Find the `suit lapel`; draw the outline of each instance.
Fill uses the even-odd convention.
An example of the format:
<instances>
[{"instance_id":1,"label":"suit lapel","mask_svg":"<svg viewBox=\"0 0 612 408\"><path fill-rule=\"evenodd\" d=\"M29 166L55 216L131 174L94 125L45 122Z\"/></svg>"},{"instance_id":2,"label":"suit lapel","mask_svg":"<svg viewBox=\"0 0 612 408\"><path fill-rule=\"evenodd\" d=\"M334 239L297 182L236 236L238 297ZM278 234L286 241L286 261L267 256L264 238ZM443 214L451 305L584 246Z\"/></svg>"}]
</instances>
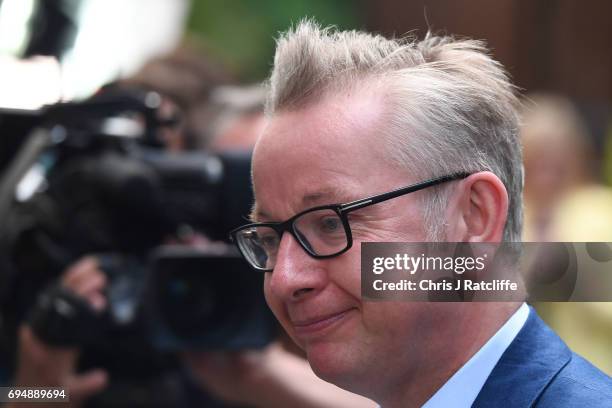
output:
<instances>
[{"instance_id":1,"label":"suit lapel","mask_svg":"<svg viewBox=\"0 0 612 408\"><path fill-rule=\"evenodd\" d=\"M538 316L530 306L530 314L524 326L505 352L488 378L472 407L490 407L495 402L499 405L515 407L532 407L542 392L555 376L569 361L571 357L571 352L563 342Z\"/></svg>"}]
</instances>

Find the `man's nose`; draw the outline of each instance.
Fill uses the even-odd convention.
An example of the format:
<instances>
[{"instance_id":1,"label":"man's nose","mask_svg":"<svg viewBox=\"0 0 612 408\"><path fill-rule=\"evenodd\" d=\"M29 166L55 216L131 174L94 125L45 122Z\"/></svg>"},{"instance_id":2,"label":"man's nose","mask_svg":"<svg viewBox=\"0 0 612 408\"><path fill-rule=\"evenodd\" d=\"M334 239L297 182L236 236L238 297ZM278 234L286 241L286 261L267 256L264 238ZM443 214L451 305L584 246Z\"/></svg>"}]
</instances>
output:
<instances>
[{"instance_id":1,"label":"man's nose","mask_svg":"<svg viewBox=\"0 0 612 408\"><path fill-rule=\"evenodd\" d=\"M313 296L325 287L327 280L327 274L324 268L324 260L320 260L310 257L291 234L285 233L282 237L278 251L275 265L270 280L270 291L276 296L286 301L298 301Z\"/></svg>"}]
</instances>

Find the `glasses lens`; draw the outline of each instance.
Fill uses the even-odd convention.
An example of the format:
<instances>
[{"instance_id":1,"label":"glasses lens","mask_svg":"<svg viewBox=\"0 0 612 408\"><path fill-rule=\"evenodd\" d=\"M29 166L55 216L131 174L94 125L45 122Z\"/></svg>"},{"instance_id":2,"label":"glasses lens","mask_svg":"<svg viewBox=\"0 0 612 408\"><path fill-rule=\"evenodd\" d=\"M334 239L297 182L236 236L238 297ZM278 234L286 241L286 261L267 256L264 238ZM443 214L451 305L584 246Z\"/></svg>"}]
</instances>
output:
<instances>
[{"instance_id":1,"label":"glasses lens","mask_svg":"<svg viewBox=\"0 0 612 408\"><path fill-rule=\"evenodd\" d=\"M280 242L280 238L278 234L273 228L261 226L242 229L236 235L236 239L239 246L246 259L257 269L272 270L274 266L278 249Z\"/></svg>"},{"instance_id":2,"label":"glasses lens","mask_svg":"<svg viewBox=\"0 0 612 408\"><path fill-rule=\"evenodd\" d=\"M345 249L348 244L348 237L342 221L339 215L334 211L330 209L322 209L320 210L312 211L304 214L294 221L294 227L295 234L307 250L313 254L323 256L333 255Z\"/></svg>"}]
</instances>

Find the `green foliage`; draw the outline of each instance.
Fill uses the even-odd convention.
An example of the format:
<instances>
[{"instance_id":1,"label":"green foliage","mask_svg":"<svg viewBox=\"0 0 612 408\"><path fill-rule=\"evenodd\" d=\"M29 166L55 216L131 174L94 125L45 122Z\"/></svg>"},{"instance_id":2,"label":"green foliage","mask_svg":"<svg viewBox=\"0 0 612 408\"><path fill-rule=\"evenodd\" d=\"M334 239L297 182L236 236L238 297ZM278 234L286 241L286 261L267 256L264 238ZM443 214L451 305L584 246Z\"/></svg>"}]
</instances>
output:
<instances>
[{"instance_id":1,"label":"green foliage","mask_svg":"<svg viewBox=\"0 0 612 408\"><path fill-rule=\"evenodd\" d=\"M271 66L274 49L274 40L278 33L285 30L304 17L312 17L321 23L327 25L335 25L342 29L359 28L361 21L359 13L361 8L361 1L345 0L193 0L192 10L188 24L188 34L204 42L208 48L240 78L249 81L260 80L266 77Z\"/></svg>"}]
</instances>

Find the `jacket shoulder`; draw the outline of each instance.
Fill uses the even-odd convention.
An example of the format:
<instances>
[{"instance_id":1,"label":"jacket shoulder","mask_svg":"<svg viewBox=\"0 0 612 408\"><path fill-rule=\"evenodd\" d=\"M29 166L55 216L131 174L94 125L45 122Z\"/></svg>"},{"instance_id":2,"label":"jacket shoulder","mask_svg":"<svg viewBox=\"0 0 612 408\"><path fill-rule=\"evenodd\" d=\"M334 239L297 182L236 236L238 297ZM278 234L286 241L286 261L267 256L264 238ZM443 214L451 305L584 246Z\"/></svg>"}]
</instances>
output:
<instances>
[{"instance_id":1,"label":"jacket shoulder","mask_svg":"<svg viewBox=\"0 0 612 408\"><path fill-rule=\"evenodd\" d=\"M572 352L571 359L559 372L543 391L535 405L537 407L599 407L612 408L612 379L583 358Z\"/></svg>"},{"instance_id":2,"label":"jacket shoulder","mask_svg":"<svg viewBox=\"0 0 612 408\"><path fill-rule=\"evenodd\" d=\"M534 310L530 307L530 314L524 326L497 363L475 401L472 407L481 408L496 406L555 408L596 408L612 408L612 379L581 357L571 351L559 337L539 318Z\"/></svg>"}]
</instances>

